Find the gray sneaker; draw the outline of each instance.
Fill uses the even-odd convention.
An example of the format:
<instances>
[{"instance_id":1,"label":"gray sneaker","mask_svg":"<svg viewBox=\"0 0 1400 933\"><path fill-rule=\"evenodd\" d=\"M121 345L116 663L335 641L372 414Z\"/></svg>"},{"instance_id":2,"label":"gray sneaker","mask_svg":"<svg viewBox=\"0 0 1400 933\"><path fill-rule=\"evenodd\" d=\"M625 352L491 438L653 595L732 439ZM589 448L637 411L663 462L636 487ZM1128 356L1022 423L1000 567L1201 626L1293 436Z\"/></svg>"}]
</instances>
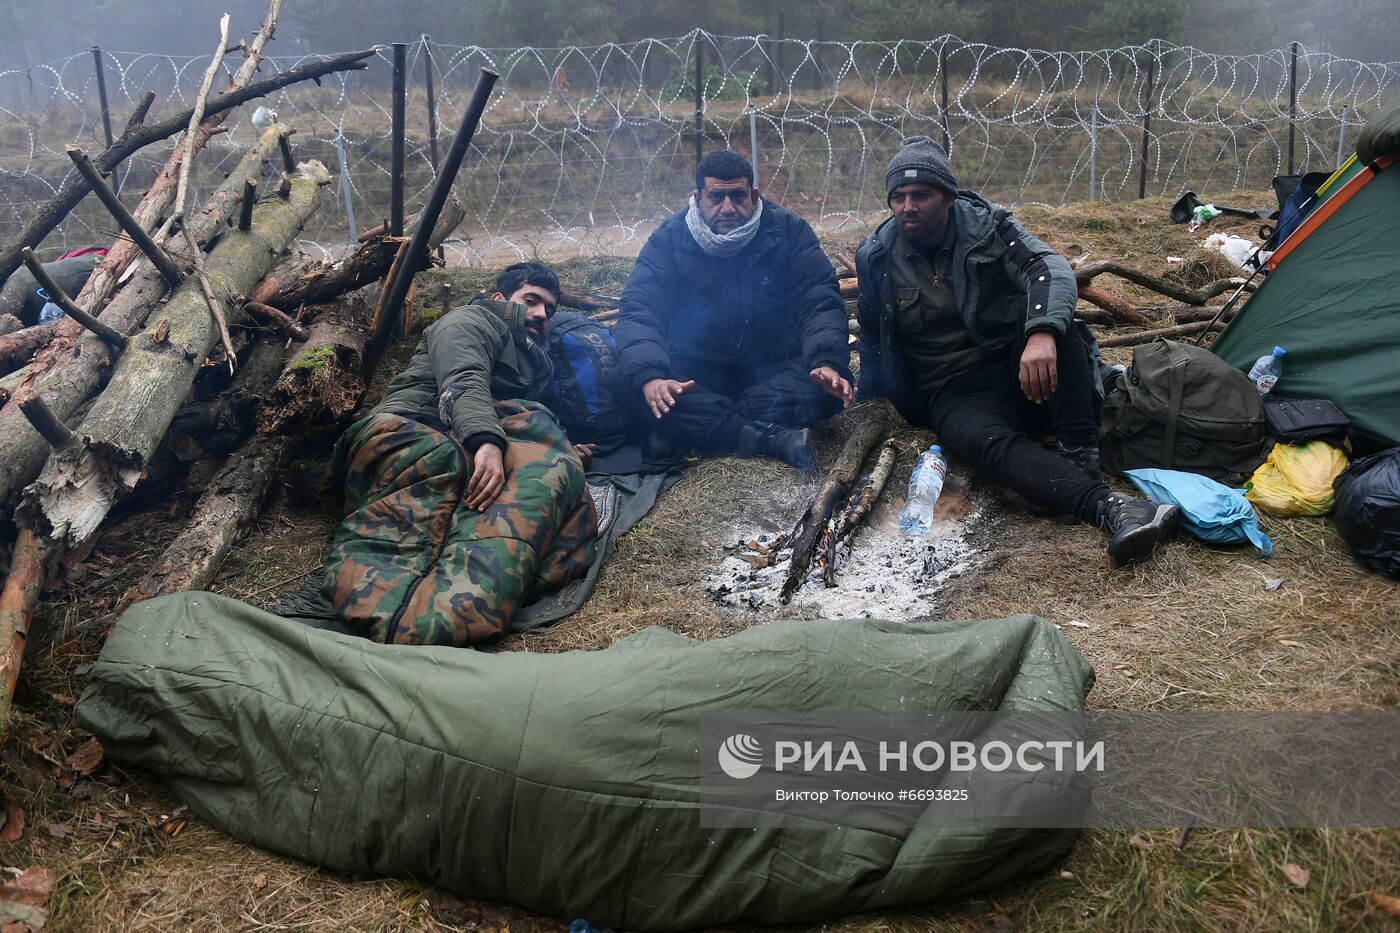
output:
<instances>
[{"instance_id":1,"label":"gray sneaker","mask_svg":"<svg viewBox=\"0 0 1400 933\"><path fill-rule=\"evenodd\" d=\"M1173 534L1179 517L1179 506L1155 503L1130 497L1117 493L1111 493L1100 501L1098 508L1097 523L1100 529L1109 536L1106 546L1110 558L1117 564L1133 563L1147 557Z\"/></svg>"}]
</instances>

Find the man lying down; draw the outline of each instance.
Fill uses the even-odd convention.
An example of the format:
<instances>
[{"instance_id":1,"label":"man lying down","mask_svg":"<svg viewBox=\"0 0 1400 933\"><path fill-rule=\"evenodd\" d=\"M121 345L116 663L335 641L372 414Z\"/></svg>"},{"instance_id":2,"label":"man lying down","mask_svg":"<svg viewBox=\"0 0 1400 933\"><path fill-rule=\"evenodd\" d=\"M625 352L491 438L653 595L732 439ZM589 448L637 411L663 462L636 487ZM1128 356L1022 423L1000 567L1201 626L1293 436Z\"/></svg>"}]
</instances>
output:
<instances>
[{"instance_id":1,"label":"man lying down","mask_svg":"<svg viewBox=\"0 0 1400 933\"><path fill-rule=\"evenodd\" d=\"M552 372L544 343L561 292L556 274L537 263L510 266L497 280L495 294L454 309L428 327L407 368L390 382L383 401L341 436L332 455L332 472L344 491L346 515L336 531L327 560L323 593L342 620L360 634L384 643L465 646L505 632L521 606L584 575L595 557L597 518L583 479L588 448L575 448L548 409L536 401Z\"/></svg>"}]
</instances>

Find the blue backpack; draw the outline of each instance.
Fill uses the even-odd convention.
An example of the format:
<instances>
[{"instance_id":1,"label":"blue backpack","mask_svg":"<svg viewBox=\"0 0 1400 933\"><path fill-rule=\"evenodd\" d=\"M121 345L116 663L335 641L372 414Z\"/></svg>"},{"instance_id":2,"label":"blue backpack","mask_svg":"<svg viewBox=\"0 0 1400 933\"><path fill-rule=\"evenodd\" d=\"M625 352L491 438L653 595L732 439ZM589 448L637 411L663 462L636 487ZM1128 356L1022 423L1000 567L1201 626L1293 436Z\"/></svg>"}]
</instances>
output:
<instances>
[{"instance_id":1,"label":"blue backpack","mask_svg":"<svg viewBox=\"0 0 1400 933\"><path fill-rule=\"evenodd\" d=\"M549 330L547 351L554 371L539 399L554 412L573 443L608 445L621 439L625 432L625 424L617 390L617 358L614 334L581 312L560 310L553 316Z\"/></svg>"}]
</instances>

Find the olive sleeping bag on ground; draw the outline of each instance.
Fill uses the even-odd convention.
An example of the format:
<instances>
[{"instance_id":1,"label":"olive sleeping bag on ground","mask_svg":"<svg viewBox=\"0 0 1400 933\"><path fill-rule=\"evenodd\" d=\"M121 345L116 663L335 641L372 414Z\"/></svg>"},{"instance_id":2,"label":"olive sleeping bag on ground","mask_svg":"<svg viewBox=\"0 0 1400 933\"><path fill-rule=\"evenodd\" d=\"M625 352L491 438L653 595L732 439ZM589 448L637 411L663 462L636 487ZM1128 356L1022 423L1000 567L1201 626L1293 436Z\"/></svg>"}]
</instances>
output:
<instances>
[{"instance_id":1,"label":"olive sleeping bag on ground","mask_svg":"<svg viewBox=\"0 0 1400 933\"><path fill-rule=\"evenodd\" d=\"M916 829L712 829L701 825L698 748L701 716L726 711L1080 710L1094 675L1087 662L1053 626L1028 614L984 622L780 621L705 642L651 627L604 650L555 654L386 645L310 628L226 598L196 591L151 600L128 609L110 635L77 707L78 720L118 759L155 771L202 819L244 841L334 869L411 877L460 894L508 900L556 917L629 930L676 930L738 921L789 922L965 895L1049 868L1070 849L1074 829L979 829L946 825L948 810L929 803ZM1057 782L1048 768L994 802L1005 811L1029 812Z\"/></svg>"},{"instance_id":2,"label":"olive sleeping bag on ground","mask_svg":"<svg viewBox=\"0 0 1400 933\"><path fill-rule=\"evenodd\" d=\"M598 521L585 485L583 466L564 433L547 410L532 401L496 401L494 410L505 437L506 484L498 499L480 513L464 504L474 461L464 448L445 432L397 414L371 414L348 429L336 445L333 462L343 478L347 515L336 531L327 559L323 592L337 615L357 633L384 643L464 646L506 632L515 613L534 598L561 588L586 574L595 557Z\"/></svg>"}]
</instances>

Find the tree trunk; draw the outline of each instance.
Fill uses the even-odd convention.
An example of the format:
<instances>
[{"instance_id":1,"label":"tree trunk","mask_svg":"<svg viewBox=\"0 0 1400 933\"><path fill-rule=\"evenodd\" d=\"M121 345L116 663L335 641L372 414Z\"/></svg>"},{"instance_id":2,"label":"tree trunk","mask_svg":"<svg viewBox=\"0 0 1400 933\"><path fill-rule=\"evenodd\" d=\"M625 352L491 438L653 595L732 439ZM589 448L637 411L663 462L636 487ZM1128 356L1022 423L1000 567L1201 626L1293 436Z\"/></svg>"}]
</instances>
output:
<instances>
[{"instance_id":1,"label":"tree trunk","mask_svg":"<svg viewBox=\"0 0 1400 933\"><path fill-rule=\"evenodd\" d=\"M327 303L384 277L403 239L378 234L364 243L353 253L329 265L302 266L280 271L258 283L251 296L255 300L294 315L299 307ZM427 253L421 260L421 268L427 268L431 258L429 254L439 246L465 218L465 209L454 194L445 204L429 240ZM416 226L417 218L412 218L407 228L410 234Z\"/></svg>"},{"instance_id":2,"label":"tree trunk","mask_svg":"<svg viewBox=\"0 0 1400 933\"><path fill-rule=\"evenodd\" d=\"M28 364L39 349L46 345L59 325L57 320L23 329L4 336L0 336L0 375L5 375Z\"/></svg>"},{"instance_id":3,"label":"tree trunk","mask_svg":"<svg viewBox=\"0 0 1400 933\"><path fill-rule=\"evenodd\" d=\"M264 395L282 373L285 359L283 337L263 336L240 354L241 365L234 381L213 398L181 407L172 420L165 442L178 459L185 461L224 457L244 444L255 428L259 406Z\"/></svg>"},{"instance_id":4,"label":"tree trunk","mask_svg":"<svg viewBox=\"0 0 1400 933\"><path fill-rule=\"evenodd\" d=\"M363 352L369 336L370 305L364 296L356 294L334 304L321 306L310 327L310 338L294 355L273 388L266 394L258 416L258 433L268 435L339 433L343 418L354 410L363 392Z\"/></svg>"},{"instance_id":5,"label":"tree trunk","mask_svg":"<svg viewBox=\"0 0 1400 933\"><path fill-rule=\"evenodd\" d=\"M257 518L275 477L293 443L287 438L254 439L232 456L212 481L197 503L186 528L170 545L142 579L123 594L116 609L118 613L138 601L176 592L204 589L211 583L242 532Z\"/></svg>"},{"instance_id":6,"label":"tree trunk","mask_svg":"<svg viewBox=\"0 0 1400 933\"><path fill-rule=\"evenodd\" d=\"M780 602L786 605L803 582L814 557L816 548L834 510L848 499L851 486L872 449L885 437L889 430L888 410L877 407L849 436L836 462L826 476L808 507L801 524L801 531L796 537L786 580L780 595Z\"/></svg>"},{"instance_id":7,"label":"tree trunk","mask_svg":"<svg viewBox=\"0 0 1400 933\"><path fill-rule=\"evenodd\" d=\"M72 347L61 346L58 339L45 349L32 366L24 385L34 388L58 418L66 423L101 385L112 364L111 351L99 338L85 331ZM13 403L0 409L0 502L34 479L50 449ZM275 125L262 135L258 144L247 152L226 181L208 198L202 210L188 221L198 236L207 239L227 221L241 195L243 178L257 176L276 148L277 133L285 127ZM151 307L166 294L167 286L161 274L145 263L101 315L102 322L129 336L142 325Z\"/></svg>"},{"instance_id":8,"label":"tree trunk","mask_svg":"<svg viewBox=\"0 0 1400 933\"><path fill-rule=\"evenodd\" d=\"M1167 339L1198 334L1212 328L1209 321L1205 321L1146 331L1107 338L1099 342L1100 348L1127 347L1150 343L1158 339ZM1224 326L1222 322L1218 322L1213 329L1219 329Z\"/></svg>"},{"instance_id":9,"label":"tree trunk","mask_svg":"<svg viewBox=\"0 0 1400 933\"><path fill-rule=\"evenodd\" d=\"M27 491L15 518L24 526L44 532L70 546L85 540L96 531L115 501L134 488L193 383L196 370L218 341L218 331L200 288L191 280L182 285L160 310L157 323L134 337L115 365L110 382L80 426L81 443L53 452L36 482ZM206 259L207 274L228 318L240 316L232 297L249 292L306 223L331 177L318 161L302 163L285 199L268 199L255 207L251 231L229 230Z\"/></svg>"},{"instance_id":10,"label":"tree trunk","mask_svg":"<svg viewBox=\"0 0 1400 933\"><path fill-rule=\"evenodd\" d=\"M0 313L0 337L20 330L25 327L24 323L12 314L4 313Z\"/></svg>"}]
</instances>

